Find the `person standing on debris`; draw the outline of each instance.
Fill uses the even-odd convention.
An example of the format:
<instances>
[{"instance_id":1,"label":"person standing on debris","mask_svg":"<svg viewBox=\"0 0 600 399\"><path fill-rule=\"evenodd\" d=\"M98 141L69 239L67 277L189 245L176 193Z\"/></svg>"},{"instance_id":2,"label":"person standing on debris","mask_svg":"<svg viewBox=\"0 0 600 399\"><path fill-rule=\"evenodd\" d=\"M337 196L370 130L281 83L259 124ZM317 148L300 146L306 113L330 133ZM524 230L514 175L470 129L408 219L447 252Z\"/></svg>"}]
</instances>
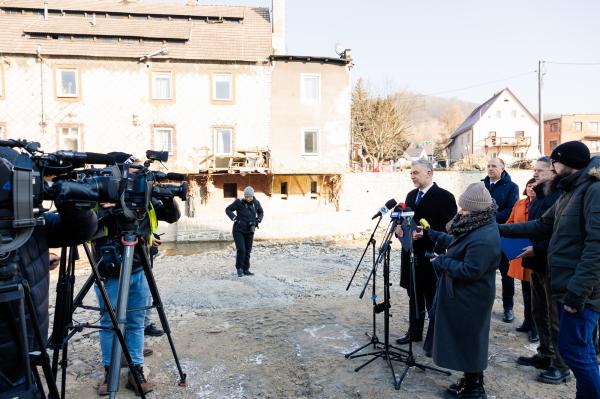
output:
<instances>
[{"instance_id":1,"label":"person standing on debris","mask_svg":"<svg viewBox=\"0 0 600 399\"><path fill-rule=\"evenodd\" d=\"M236 266L238 277L254 275L250 270L250 256L252 248L255 230L263 219L264 213L259 201L254 197L254 190L250 185L244 189L244 199L237 199L227 207L225 211L228 217L234 222L232 233L236 248Z\"/></svg>"},{"instance_id":2,"label":"person standing on debris","mask_svg":"<svg viewBox=\"0 0 600 399\"><path fill-rule=\"evenodd\" d=\"M497 157L489 160L487 166L487 176L482 180L497 205L496 222L499 224L506 223L513 208L519 197L519 188L511 179L510 175L505 170L505 164L503 160ZM508 260L504 254L502 254L499 266L502 279L502 299L504 311L502 320L507 323L513 322L514 318L513 312L514 298L514 279L508 275L509 264Z\"/></svg>"}]
</instances>

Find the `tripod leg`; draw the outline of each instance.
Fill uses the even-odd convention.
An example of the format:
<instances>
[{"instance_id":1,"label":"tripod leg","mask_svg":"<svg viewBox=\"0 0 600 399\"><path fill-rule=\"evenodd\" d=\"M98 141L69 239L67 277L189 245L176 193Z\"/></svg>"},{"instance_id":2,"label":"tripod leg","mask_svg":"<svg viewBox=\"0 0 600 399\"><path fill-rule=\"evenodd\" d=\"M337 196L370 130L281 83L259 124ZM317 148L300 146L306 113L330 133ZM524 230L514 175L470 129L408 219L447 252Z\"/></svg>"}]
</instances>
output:
<instances>
[{"instance_id":1,"label":"tripod leg","mask_svg":"<svg viewBox=\"0 0 600 399\"><path fill-rule=\"evenodd\" d=\"M164 309L157 285L150 267L151 262L150 262L146 245L145 244L137 247L138 252L142 261L144 271L153 300L153 306L155 306L163 329L166 335L179 373L180 379L178 385L182 386L186 386L187 384L186 380L187 376L182 370L171 333L170 327Z\"/></svg>"}]
</instances>

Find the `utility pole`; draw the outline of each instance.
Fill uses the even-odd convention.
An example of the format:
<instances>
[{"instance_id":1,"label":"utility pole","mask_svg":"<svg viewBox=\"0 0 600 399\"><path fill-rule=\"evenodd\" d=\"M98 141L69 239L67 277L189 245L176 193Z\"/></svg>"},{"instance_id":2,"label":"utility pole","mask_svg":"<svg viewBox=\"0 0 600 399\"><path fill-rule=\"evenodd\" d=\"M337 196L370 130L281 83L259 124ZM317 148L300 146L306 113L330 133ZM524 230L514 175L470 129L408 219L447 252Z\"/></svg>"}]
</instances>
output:
<instances>
[{"instance_id":1,"label":"utility pole","mask_svg":"<svg viewBox=\"0 0 600 399\"><path fill-rule=\"evenodd\" d=\"M544 61L540 60L538 62L538 120L539 124L538 129L538 148L542 157L544 154L544 126L543 115L542 98L543 76L543 69Z\"/></svg>"}]
</instances>

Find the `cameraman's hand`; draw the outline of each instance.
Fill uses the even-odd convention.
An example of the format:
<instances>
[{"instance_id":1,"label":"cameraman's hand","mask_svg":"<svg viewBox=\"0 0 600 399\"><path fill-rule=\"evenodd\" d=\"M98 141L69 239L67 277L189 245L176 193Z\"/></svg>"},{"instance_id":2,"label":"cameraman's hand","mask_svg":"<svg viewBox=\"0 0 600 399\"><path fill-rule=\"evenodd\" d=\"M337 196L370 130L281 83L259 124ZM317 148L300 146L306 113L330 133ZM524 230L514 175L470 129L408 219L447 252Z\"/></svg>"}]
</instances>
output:
<instances>
[{"instance_id":1,"label":"cameraman's hand","mask_svg":"<svg viewBox=\"0 0 600 399\"><path fill-rule=\"evenodd\" d=\"M57 255L53 253L50 253L49 256L49 268L48 268L50 271L53 270L59 265L60 261L60 256Z\"/></svg>"},{"instance_id":2,"label":"cameraman's hand","mask_svg":"<svg viewBox=\"0 0 600 399\"><path fill-rule=\"evenodd\" d=\"M401 238L403 238L403 235L404 233L401 225L398 225L396 228L395 233L396 237Z\"/></svg>"},{"instance_id":3,"label":"cameraman's hand","mask_svg":"<svg viewBox=\"0 0 600 399\"><path fill-rule=\"evenodd\" d=\"M152 245L153 247L157 247L161 245L162 243L161 238L160 240L160 235L156 234L154 234L154 237L152 241Z\"/></svg>"},{"instance_id":4,"label":"cameraman's hand","mask_svg":"<svg viewBox=\"0 0 600 399\"><path fill-rule=\"evenodd\" d=\"M116 207L116 204L114 203L100 203L100 207L104 209L108 209L111 208Z\"/></svg>"}]
</instances>

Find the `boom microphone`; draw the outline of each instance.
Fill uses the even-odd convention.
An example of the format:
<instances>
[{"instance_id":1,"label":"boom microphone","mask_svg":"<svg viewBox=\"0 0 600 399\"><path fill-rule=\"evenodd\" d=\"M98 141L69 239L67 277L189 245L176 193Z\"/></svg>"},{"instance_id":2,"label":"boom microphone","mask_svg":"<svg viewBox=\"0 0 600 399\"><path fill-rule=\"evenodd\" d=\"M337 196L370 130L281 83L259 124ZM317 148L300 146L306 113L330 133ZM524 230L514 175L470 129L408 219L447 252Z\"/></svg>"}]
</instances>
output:
<instances>
[{"instance_id":1,"label":"boom microphone","mask_svg":"<svg viewBox=\"0 0 600 399\"><path fill-rule=\"evenodd\" d=\"M381 216L386 213L397 205L397 201L394 199L389 199L385 204L372 218L373 221L376 218Z\"/></svg>"}]
</instances>

